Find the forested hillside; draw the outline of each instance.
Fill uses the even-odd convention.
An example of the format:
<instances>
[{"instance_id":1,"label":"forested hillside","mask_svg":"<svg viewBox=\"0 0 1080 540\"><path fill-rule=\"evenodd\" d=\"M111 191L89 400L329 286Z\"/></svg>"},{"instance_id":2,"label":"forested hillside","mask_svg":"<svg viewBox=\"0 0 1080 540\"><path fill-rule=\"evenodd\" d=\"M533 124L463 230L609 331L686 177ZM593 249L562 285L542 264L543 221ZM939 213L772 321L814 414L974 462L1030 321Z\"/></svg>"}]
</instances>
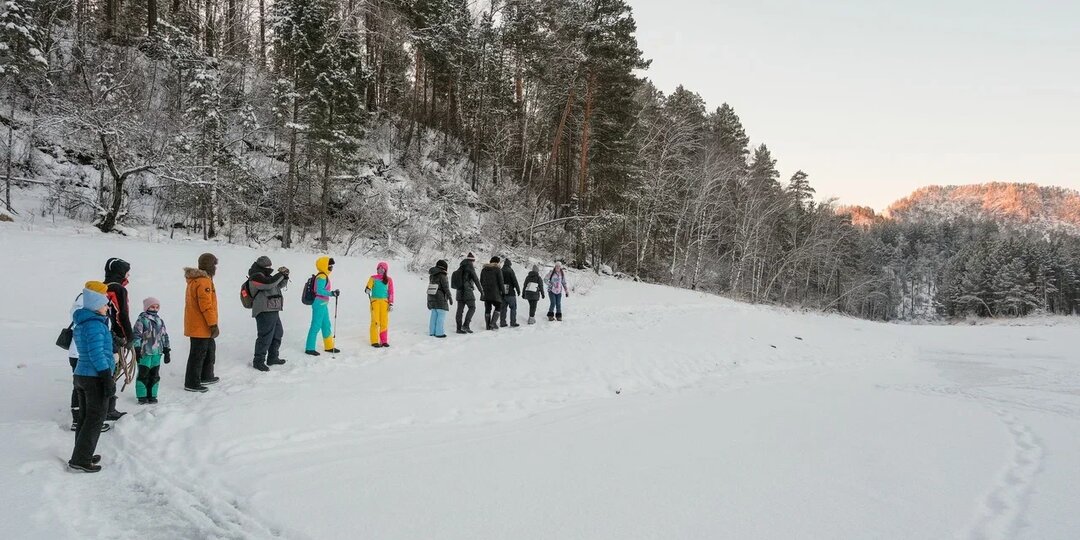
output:
<instances>
[{"instance_id":1,"label":"forested hillside","mask_svg":"<svg viewBox=\"0 0 1080 540\"><path fill-rule=\"evenodd\" d=\"M1039 310L1072 313L1080 290L1074 238L998 231L990 224L854 224L828 201L817 201L806 172L781 179L767 145L749 139L733 106L708 107L704 97L682 86L667 94L648 82L648 63L635 39L636 22L624 0L245 0L6 0L0 13L0 83L4 100L6 203L9 213L59 213L91 220L103 231L122 230L126 223L176 227L234 241L309 243L325 248L365 242L367 249L449 253L474 246L544 249L581 267L607 267L637 278L767 302L838 311L874 318L976 314L1024 314ZM43 184L51 193L43 208L13 208L10 191Z\"/></svg>"}]
</instances>

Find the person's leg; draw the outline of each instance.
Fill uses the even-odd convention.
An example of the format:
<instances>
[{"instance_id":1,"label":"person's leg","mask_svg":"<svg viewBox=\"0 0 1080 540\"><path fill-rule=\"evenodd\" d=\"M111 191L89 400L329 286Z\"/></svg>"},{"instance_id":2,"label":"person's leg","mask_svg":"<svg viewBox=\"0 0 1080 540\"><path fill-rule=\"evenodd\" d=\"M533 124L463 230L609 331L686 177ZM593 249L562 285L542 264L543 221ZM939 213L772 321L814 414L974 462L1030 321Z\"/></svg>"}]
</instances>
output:
<instances>
[{"instance_id":1,"label":"person's leg","mask_svg":"<svg viewBox=\"0 0 1080 540\"><path fill-rule=\"evenodd\" d=\"M257 337L254 350L253 363L256 367L265 364L267 358L267 354L276 329L274 325L273 316L276 312L264 312L257 315L255 318L257 330Z\"/></svg>"},{"instance_id":2,"label":"person's leg","mask_svg":"<svg viewBox=\"0 0 1080 540\"><path fill-rule=\"evenodd\" d=\"M507 314L509 306L507 300L506 302L507 297L503 295L503 302L499 305L498 314L499 324L503 327L507 326Z\"/></svg>"},{"instance_id":3,"label":"person's leg","mask_svg":"<svg viewBox=\"0 0 1080 540\"><path fill-rule=\"evenodd\" d=\"M380 318L379 322L380 330L380 342L384 345L388 344L389 320L389 301L381 301L382 304L380 308Z\"/></svg>"},{"instance_id":4,"label":"person's leg","mask_svg":"<svg viewBox=\"0 0 1080 540\"><path fill-rule=\"evenodd\" d=\"M80 386L79 381L74 378L77 376L73 376L73 385L77 407L81 411L85 411L86 407L86 395L84 391ZM83 416L80 412L79 421L75 423L75 433L76 441L78 441L79 434L83 428L84 422L82 422Z\"/></svg>"},{"instance_id":5,"label":"person's leg","mask_svg":"<svg viewBox=\"0 0 1080 540\"><path fill-rule=\"evenodd\" d=\"M455 319L457 332L463 332L463 313L466 306L466 301L462 300L458 300L456 311L456 315Z\"/></svg>"},{"instance_id":6,"label":"person's leg","mask_svg":"<svg viewBox=\"0 0 1080 540\"><path fill-rule=\"evenodd\" d=\"M471 321L476 311L476 301L474 300L465 301L467 308L467 312L465 317L464 328L467 332L471 332Z\"/></svg>"},{"instance_id":7,"label":"person's leg","mask_svg":"<svg viewBox=\"0 0 1080 540\"><path fill-rule=\"evenodd\" d=\"M561 319L562 315L562 311L561 302L563 295L559 294L557 295L553 294L552 296L555 300L555 311L556 317Z\"/></svg>"},{"instance_id":8,"label":"person's leg","mask_svg":"<svg viewBox=\"0 0 1080 540\"><path fill-rule=\"evenodd\" d=\"M135 388L136 396L140 403L145 403L149 395L149 389L151 385L150 378L151 377L149 361L149 357L142 357L138 359L137 372L137 376Z\"/></svg>"},{"instance_id":9,"label":"person's leg","mask_svg":"<svg viewBox=\"0 0 1080 540\"><path fill-rule=\"evenodd\" d=\"M78 391L75 387L73 382L71 397L72 427L77 427L81 420L81 409L78 396ZM69 361L73 374L78 361L78 358L69 358Z\"/></svg>"},{"instance_id":10,"label":"person's leg","mask_svg":"<svg viewBox=\"0 0 1080 540\"><path fill-rule=\"evenodd\" d=\"M329 310L329 304L327 303L321 306L322 313L321 320L321 332L323 339L324 350L330 352L335 349L335 344L334 331Z\"/></svg>"},{"instance_id":11,"label":"person's leg","mask_svg":"<svg viewBox=\"0 0 1080 540\"><path fill-rule=\"evenodd\" d=\"M435 336L445 336L445 322L448 312L448 310L435 309L434 311L436 316L435 331Z\"/></svg>"},{"instance_id":12,"label":"person's leg","mask_svg":"<svg viewBox=\"0 0 1080 540\"><path fill-rule=\"evenodd\" d=\"M105 418L108 399L104 394L104 381L96 377L75 376L75 382L84 397L81 401L83 412L83 420L77 432L75 444L70 462L75 465L88 466L92 464L92 458L94 454Z\"/></svg>"},{"instance_id":13,"label":"person's leg","mask_svg":"<svg viewBox=\"0 0 1080 540\"><path fill-rule=\"evenodd\" d=\"M371 345L380 345L379 336L379 315L378 308L379 300L372 300L370 303L370 314L369 337Z\"/></svg>"},{"instance_id":14,"label":"person's leg","mask_svg":"<svg viewBox=\"0 0 1080 540\"><path fill-rule=\"evenodd\" d=\"M546 316L550 319L553 319L555 311L556 298L558 295L549 292L548 296L549 304L549 308Z\"/></svg>"},{"instance_id":15,"label":"person's leg","mask_svg":"<svg viewBox=\"0 0 1080 540\"><path fill-rule=\"evenodd\" d=\"M273 332L267 353L267 362L275 364L282 363L280 359L280 347L283 336L283 326L281 322L279 312L270 312L272 316L272 320Z\"/></svg>"},{"instance_id":16,"label":"person's leg","mask_svg":"<svg viewBox=\"0 0 1080 540\"><path fill-rule=\"evenodd\" d=\"M206 352L202 366L202 370L200 382L212 380L216 377L214 375L216 360L216 340L213 338L209 338L207 343Z\"/></svg>"},{"instance_id":17,"label":"person's leg","mask_svg":"<svg viewBox=\"0 0 1080 540\"><path fill-rule=\"evenodd\" d=\"M538 303L538 299L528 299L529 307L529 318L531 319L535 317L535 315Z\"/></svg>"},{"instance_id":18,"label":"person's leg","mask_svg":"<svg viewBox=\"0 0 1080 540\"><path fill-rule=\"evenodd\" d=\"M510 313L510 318L509 316L511 326L518 326L517 319L517 297L510 294L507 298L508 309Z\"/></svg>"},{"instance_id":19,"label":"person's leg","mask_svg":"<svg viewBox=\"0 0 1080 540\"><path fill-rule=\"evenodd\" d=\"M429 336L435 336L436 334L437 311L439 311L435 309L430 309L429 320Z\"/></svg>"},{"instance_id":20,"label":"person's leg","mask_svg":"<svg viewBox=\"0 0 1080 540\"><path fill-rule=\"evenodd\" d=\"M148 396L152 402L157 401L160 378L161 355L154 355L150 360Z\"/></svg>"},{"instance_id":21,"label":"person's leg","mask_svg":"<svg viewBox=\"0 0 1080 540\"><path fill-rule=\"evenodd\" d=\"M190 338L190 345L185 376L185 387L193 389L201 387L201 376L203 369L203 364L206 354L207 343L208 339L200 338Z\"/></svg>"},{"instance_id":22,"label":"person's leg","mask_svg":"<svg viewBox=\"0 0 1080 540\"><path fill-rule=\"evenodd\" d=\"M312 311L312 315L305 346L305 351L314 351L316 348L316 340L320 331L323 327L323 315L327 312L324 310L320 310L319 302L317 301L311 305Z\"/></svg>"}]
</instances>

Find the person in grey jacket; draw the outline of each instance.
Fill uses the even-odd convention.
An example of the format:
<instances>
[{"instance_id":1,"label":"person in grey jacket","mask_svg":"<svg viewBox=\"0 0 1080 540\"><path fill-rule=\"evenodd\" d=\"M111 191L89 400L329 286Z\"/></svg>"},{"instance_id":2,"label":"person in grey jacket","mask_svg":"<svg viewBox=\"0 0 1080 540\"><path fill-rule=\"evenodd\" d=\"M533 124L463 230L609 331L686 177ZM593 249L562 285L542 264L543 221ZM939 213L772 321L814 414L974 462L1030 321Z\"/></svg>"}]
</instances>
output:
<instances>
[{"instance_id":1,"label":"person in grey jacket","mask_svg":"<svg viewBox=\"0 0 1080 540\"><path fill-rule=\"evenodd\" d=\"M257 325L257 337L254 354L253 367L260 371L269 371L269 366L284 364L285 360L278 356L283 333L283 328L280 318L284 300L281 289L287 287L289 276L289 269L284 267L279 268L276 274L272 274L272 262L268 256L260 256L249 270L248 292L252 295L252 315Z\"/></svg>"},{"instance_id":2,"label":"person in grey jacket","mask_svg":"<svg viewBox=\"0 0 1080 540\"><path fill-rule=\"evenodd\" d=\"M517 298L521 291L520 285L512 266L512 262L508 257L503 260L502 274L503 280L502 302L499 317L501 327L507 327L507 315L508 311L510 315L510 327L518 327L517 318Z\"/></svg>"}]
</instances>

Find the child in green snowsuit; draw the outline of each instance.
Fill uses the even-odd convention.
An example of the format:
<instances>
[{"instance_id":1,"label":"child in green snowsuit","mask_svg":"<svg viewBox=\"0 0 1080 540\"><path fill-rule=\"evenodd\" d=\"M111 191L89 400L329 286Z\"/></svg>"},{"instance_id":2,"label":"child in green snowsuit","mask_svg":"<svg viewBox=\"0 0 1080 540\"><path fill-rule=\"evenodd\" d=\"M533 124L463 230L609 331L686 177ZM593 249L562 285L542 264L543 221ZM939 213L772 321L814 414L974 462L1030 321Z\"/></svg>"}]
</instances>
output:
<instances>
[{"instance_id":1,"label":"child in green snowsuit","mask_svg":"<svg viewBox=\"0 0 1080 540\"><path fill-rule=\"evenodd\" d=\"M150 297L143 301L144 311L138 318L133 327L133 345L138 367L136 385L136 395L139 404L150 404L157 403L160 363L170 363L170 347L169 338L166 327L159 315L160 303L156 298Z\"/></svg>"}]
</instances>

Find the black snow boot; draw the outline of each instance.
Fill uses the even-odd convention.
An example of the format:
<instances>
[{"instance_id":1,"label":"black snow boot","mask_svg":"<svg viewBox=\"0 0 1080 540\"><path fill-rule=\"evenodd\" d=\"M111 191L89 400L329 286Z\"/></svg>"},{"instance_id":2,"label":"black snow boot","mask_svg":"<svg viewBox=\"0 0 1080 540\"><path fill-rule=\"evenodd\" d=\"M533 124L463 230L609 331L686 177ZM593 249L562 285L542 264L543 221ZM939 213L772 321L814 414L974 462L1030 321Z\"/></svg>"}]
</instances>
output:
<instances>
[{"instance_id":1,"label":"black snow boot","mask_svg":"<svg viewBox=\"0 0 1080 540\"><path fill-rule=\"evenodd\" d=\"M200 385L200 386L194 388L185 386L184 390L187 391L191 392L204 393L208 391L209 389L205 386Z\"/></svg>"},{"instance_id":2,"label":"black snow boot","mask_svg":"<svg viewBox=\"0 0 1080 540\"><path fill-rule=\"evenodd\" d=\"M266 362L267 365L282 365L286 363L286 359L277 358L275 359L268 359Z\"/></svg>"},{"instance_id":3,"label":"black snow boot","mask_svg":"<svg viewBox=\"0 0 1080 540\"><path fill-rule=\"evenodd\" d=\"M270 371L270 369L265 361L261 359L253 360L253 367L259 371L266 372Z\"/></svg>"},{"instance_id":4,"label":"black snow boot","mask_svg":"<svg viewBox=\"0 0 1080 540\"><path fill-rule=\"evenodd\" d=\"M561 313L560 313L556 315L556 321L562 321L563 319L563 317Z\"/></svg>"},{"instance_id":5,"label":"black snow boot","mask_svg":"<svg viewBox=\"0 0 1080 540\"><path fill-rule=\"evenodd\" d=\"M313 356L320 356L320 354L318 351L312 350L307 350L306 349L305 354Z\"/></svg>"},{"instance_id":6,"label":"black snow boot","mask_svg":"<svg viewBox=\"0 0 1080 540\"><path fill-rule=\"evenodd\" d=\"M201 380L201 385L205 386L214 384L220 381L220 377L215 376L208 379L205 379Z\"/></svg>"},{"instance_id":7,"label":"black snow boot","mask_svg":"<svg viewBox=\"0 0 1080 540\"><path fill-rule=\"evenodd\" d=\"M341 352L340 349L334 348L330 349L327 349L325 352L332 354L336 354Z\"/></svg>"}]
</instances>

